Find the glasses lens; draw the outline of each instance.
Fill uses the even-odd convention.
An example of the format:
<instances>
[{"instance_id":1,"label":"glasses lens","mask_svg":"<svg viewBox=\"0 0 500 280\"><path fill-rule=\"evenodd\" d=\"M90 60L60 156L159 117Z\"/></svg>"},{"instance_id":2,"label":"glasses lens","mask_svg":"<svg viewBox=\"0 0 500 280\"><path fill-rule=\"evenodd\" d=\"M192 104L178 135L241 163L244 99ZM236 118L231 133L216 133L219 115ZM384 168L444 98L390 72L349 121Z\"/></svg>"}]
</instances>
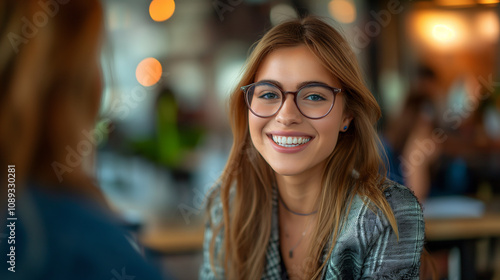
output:
<instances>
[{"instance_id":1,"label":"glasses lens","mask_svg":"<svg viewBox=\"0 0 500 280\"><path fill-rule=\"evenodd\" d=\"M247 90L246 95L247 101L249 106L253 113L259 116L263 117L267 117L272 115L276 113L279 109L281 105L282 101L282 95L280 91L276 86L269 84L262 83L264 84L257 84L252 86Z\"/></svg>"},{"instance_id":2,"label":"glasses lens","mask_svg":"<svg viewBox=\"0 0 500 280\"><path fill-rule=\"evenodd\" d=\"M312 118L319 118L324 116L329 113L333 105L335 100L335 96L332 90L326 87L320 86L309 86L300 90L297 97L297 104L302 113L306 116Z\"/></svg>"}]
</instances>

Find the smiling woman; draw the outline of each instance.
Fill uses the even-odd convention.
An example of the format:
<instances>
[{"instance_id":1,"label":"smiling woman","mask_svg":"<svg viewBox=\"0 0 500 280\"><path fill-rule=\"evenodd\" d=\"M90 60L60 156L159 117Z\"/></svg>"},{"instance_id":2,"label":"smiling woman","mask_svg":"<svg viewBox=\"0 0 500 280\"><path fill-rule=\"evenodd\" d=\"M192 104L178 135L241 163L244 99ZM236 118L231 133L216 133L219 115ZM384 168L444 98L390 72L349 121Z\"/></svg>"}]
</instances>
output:
<instances>
[{"instance_id":1,"label":"smiling woman","mask_svg":"<svg viewBox=\"0 0 500 280\"><path fill-rule=\"evenodd\" d=\"M272 117L262 117L253 111L249 112L248 119L250 135L253 145L275 172L281 195L286 202L293 189L283 187L290 184L301 185L296 190L301 198L289 202L301 204L297 208L314 207L312 201L317 196L326 159L332 153L339 134L344 126L348 126L352 118L349 114L344 114L342 93L335 98L336 93L340 92L339 83L327 70L305 44L294 47L281 48L269 54L263 61L258 69L255 81L272 81L287 90L299 90L295 97L288 91L284 93L278 91L282 104ZM306 198L301 194L307 185L316 186L316 194ZM292 144L300 139L303 143L299 145ZM310 203L304 203L306 199L311 199Z\"/></svg>"},{"instance_id":2,"label":"smiling woman","mask_svg":"<svg viewBox=\"0 0 500 280\"><path fill-rule=\"evenodd\" d=\"M200 279L358 279L364 278L418 279L424 236L424 223L420 204L409 189L386 179L379 151L379 142L374 125L381 114L376 100L365 86L355 57L344 38L333 28L321 20L313 17L282 23L269 31L257 44L247 62L246 69L230 100L230 118L234 137L232 151L220 180L209 194L208 219L205 235L204 260L200 273Z\"/></svg>"}]
</instances>

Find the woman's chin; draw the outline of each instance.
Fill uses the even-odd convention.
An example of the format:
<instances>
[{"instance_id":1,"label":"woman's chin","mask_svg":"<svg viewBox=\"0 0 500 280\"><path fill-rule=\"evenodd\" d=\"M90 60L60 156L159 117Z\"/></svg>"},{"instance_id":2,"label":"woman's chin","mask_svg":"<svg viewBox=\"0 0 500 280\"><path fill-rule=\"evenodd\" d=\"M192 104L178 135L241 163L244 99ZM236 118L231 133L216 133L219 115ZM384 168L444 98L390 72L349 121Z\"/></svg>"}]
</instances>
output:
<instances>
[{"instance_id":1,"label":"woman's chin","mask_svg":"<svg viewBox=\"0 0 500 280\"><path fill-rule=\"evenodd\" d=\"M275 166L271 165L272 168L276 174L276 175L285 176L296 176L302 174L304 174L305 170L304 168L299 168L296 166Z\"/></svg>"}]
</instances>

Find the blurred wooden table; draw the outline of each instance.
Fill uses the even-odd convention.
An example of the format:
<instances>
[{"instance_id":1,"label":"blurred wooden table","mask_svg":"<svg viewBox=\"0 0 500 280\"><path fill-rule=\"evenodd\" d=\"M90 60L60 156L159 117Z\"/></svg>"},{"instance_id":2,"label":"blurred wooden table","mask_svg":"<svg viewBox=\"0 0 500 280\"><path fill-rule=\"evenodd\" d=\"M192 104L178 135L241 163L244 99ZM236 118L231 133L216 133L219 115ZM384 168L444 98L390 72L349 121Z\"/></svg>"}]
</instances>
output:
<instances>
[{"instance_id":1,"label":"blurred wooden table","mask_svg":"<svg viewBox=\"0 0 500 280\"><path fill-rule=\"evenodd\" d=\"M457 218L435 219L426 219L425 226L426 224L426 234L427 240L432 241L450 240L473 239L488 237L500 237L500 214L486 213L485 215L479 218Z\"/></svg>"},{"instance_id":2,"label":"blurred wooden table","mask_svg":"<svg viewBox=\"0 0 500 280\"><path fill-rule=\"evenodd\" d=\"M139 235L139 239L142 244L149 249L153 250L158 253L165 254L180 254L197 252L201 252L203 248L204 229L203 225L193 227L174 227L151 230Z\"/></svg>"},{"instance_id":3,"label":"blurred wooden table","mask_svg":"<svg viewBox=\"0 0 500 280\"><path fill-rule=\"evenodd\" d=\"M500 214L493 214L489 213L479 218L457 218L435 219L426 219L426 237L428 241L444 241L470 239L474 239L486 237L500 237ZM143 245L152 249L165 253L176 253L184 251L189 251L202 250L204 227L201 225L194 227L175 227L152 230L140 235L139 238Z\"/></svg>"},{"instance_id":4,"label":"blurred wooden table","mask_svg":"<svg viewBox=\"0 0 500 280\"><path fill-rule=\"evenodd\" d=\"M476 251L477 241L484 238L488 238L496 242L500 242L500 213L487 213L481 217L477 218L454 218L426 219L426 237L429 247L449 247L447 248L456 247L460 250L460 271L462 279L477 279L477 273L475 268L476 264ZM493 269L497 269L493 263Z\"/></svg>"}]
</instances>

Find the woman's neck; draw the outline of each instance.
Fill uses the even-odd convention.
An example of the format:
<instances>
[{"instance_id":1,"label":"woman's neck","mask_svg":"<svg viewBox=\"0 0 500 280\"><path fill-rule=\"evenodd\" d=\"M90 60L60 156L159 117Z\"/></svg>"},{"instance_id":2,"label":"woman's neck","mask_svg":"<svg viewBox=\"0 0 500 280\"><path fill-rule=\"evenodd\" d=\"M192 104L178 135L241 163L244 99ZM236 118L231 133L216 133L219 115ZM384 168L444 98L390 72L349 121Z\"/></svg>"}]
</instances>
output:
<instances>
[{"instance_id":1,"label":"woman's neck","mask_svg":"<svg viewBox=\"0 0 500 280\"><path fill-rule=\"evenodd\" d=\"M317 199L320 193L321 189L322 172L305 172L305 174L290 176L285 176L276 174L276 178L280 197L288 209L296 213L300 213L304 214L311 213L318 210L318 206ZM290 215L296 215L288 211Z\"/></svg>"}]
</instances>

